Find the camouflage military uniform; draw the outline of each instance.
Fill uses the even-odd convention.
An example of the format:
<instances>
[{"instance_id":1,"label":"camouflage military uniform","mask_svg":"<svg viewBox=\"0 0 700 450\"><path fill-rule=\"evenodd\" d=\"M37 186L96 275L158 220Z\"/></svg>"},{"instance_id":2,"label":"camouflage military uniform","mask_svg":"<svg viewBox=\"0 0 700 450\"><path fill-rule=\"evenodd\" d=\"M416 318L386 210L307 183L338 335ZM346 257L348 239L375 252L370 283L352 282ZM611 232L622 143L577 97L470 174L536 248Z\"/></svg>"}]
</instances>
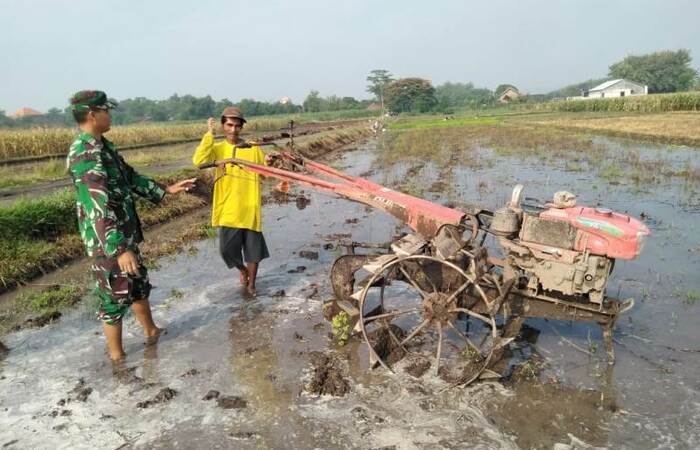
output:
<instances>
[{"instance_id":1,"label":"camouflage military uniform","mask_svg":"<svg viewBox=\"0 0 700 450\"><path fill-rule=\"evenodd\" d=\"M100 142L87 133L81 133L70 147L67 164L77 191L77 210L79 230L89 256L93 258L92 271L96 279L96 293L100 301L98 317L109 324L119 323L133 301L148 298L151 286L138 249L138 244L143 241L141 225L136 211L134 193L155 203L160 202L165 194L164 188L150 178L138 174L116 151L113 144L103 137ZM117 263L117 256L128 249L135 253L139 263L139 274L135 276L122 273Z\"/></svg>"}]
</instances>

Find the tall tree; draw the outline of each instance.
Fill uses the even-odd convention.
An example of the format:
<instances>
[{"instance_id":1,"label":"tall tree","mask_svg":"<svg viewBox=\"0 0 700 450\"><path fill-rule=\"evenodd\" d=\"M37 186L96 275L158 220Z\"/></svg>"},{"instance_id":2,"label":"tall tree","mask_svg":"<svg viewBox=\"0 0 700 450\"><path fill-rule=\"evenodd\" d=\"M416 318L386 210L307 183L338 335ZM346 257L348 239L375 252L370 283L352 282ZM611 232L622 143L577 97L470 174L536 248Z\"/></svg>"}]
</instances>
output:
<instances>
[{"instance_id":1,"label":"tall tree","mask_svg":"<svg viewBox=\"0 0 700 450\"><path fill-rule=\"evenodd\" d=\"M381 104L382 110L384 110L384 104L385 90L386 86L394 80L393 76L386 69L375 69L370 72L366 79L369 83L367 87L367 91L374 94Z\"/></svg>"},{"instance_id":2,"label":"tall tree","mask_svg":"<svg viewBox=\"0 0 700 450\"><path fill-rule=\"evenodd\" d=\"M426 112L434 108L437 104L437 100L435 96L435 90L430 81L418 78L407 78L398 80L392 82L386 86L384 94L386 98L386 104L391 111L398 112Z\"/></svg>"},{"instance_id":3,"label":"tall tree","mask_svg":"<svg viewBox=\"0 0 700 450\"><path fill-rule=\"evenodd\" d=\"M8 126L12 124L12 119L6 116L6 115L5 111L0 109L0 126Z\"/></svg>"},{"instance_id":4,"label":"tall tree","mask_svg":"<svg viewBox=\"0 0 700 450\"><path fill-rule=\"evenodd\" d=\"M307 96L303 103L304 111L307 112L320 112L322 109L322 104L323 100L320 96L318 90L312 90Z\"/></svg>"},{"instance_id":5,"label":"tall tree","mask_svg":"<svg viewBox=\"0 0 700 450\"><path fill-rule=\"evenodd\" d=\"M466 107L473 108L493 103L493 92L487 89L481 88L476 88L471 82L467 83L457 83L447 82L435 88L437 100L440 108L444 113L454 108L462 108Z\"/></svg>"},{"instance_id":6,"label":"tall tree","mask_svg":"<svg viewBox=\"0 0 700 450\"><path fill-rule=\"evenodd\" d=\"M688 50L680 49L676 51L661 51L643 55L631 55L616 63L612 64L609 68L609 75L614 78L625 78L648 85L649 92L656 93L683 91L690 89L698 72L690 66L692 59Z\"/></svg>"}]
</instances>

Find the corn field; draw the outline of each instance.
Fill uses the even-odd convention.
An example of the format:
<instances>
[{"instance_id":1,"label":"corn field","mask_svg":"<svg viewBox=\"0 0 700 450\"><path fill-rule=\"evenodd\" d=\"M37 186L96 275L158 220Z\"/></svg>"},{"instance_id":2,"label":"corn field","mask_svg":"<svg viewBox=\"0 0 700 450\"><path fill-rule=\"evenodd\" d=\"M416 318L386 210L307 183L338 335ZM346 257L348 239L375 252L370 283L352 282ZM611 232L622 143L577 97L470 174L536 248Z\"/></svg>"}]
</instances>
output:
<instances>
[{"instance_id":1,"label":"corn field","mask_svg":"<svg viewBox=\"0 0 700 450\"><path fill-rule=\"evenodd\" d=\"M604 98L557 101L533 105L532 109L536 111L586 112L640 112L644 113L655 112L688 111L700 111L700 92L684 92L669 94L658 94L610 98Z\"/></svg>"},{"instance_id":2,"label":"corn field","mask_svg":"<svg viewBox=\"0 0 700 450\"><path fill-rule=\"evenodd\" d=\"M5 159L52 154L67 153L69 147L77 135L77 128L32 128L30 129L0 129L0 159ZM105 135L119 147L192 139L198 139L206 130L205 121L194 123L134 125L115 127ZM246 131L258 131L275 130L287 126L288 118L277 118L251 119L246 126Z\"/></svg>"}]
</instances>

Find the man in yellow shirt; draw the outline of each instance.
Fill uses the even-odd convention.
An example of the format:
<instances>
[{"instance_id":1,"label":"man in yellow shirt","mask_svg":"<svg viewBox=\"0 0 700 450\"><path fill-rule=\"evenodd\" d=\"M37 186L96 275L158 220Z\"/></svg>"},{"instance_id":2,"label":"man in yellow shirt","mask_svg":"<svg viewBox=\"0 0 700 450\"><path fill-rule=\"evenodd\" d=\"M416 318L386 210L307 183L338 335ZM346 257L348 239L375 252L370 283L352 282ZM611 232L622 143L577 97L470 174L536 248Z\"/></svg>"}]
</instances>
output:
<instances>
[{"instance_id":1,"label":"man in yellow shirt","mask_svg":"<svg viewBox=\"0 0 700 450\"><path fill-rule=\"evenodd\" d=\"M257 293L255 284L259 261L270 256L262 232L261 207L261 184L260 175L231 164L226 164L215 169L215 178L212 213L212 226L219 227L220 253L229 268L237 268L240 272L240 280L247 294L253 296ZM266 164L266 157L259 146L246 144L240 137L240 133L246 121L240 109L228 106L222 113L221 120L225 141L214 142L215 122L213 118L208 118L208 129L192 158L194 165L230 158L236 158L259 164Z\"/></svg>"}]
</instances>

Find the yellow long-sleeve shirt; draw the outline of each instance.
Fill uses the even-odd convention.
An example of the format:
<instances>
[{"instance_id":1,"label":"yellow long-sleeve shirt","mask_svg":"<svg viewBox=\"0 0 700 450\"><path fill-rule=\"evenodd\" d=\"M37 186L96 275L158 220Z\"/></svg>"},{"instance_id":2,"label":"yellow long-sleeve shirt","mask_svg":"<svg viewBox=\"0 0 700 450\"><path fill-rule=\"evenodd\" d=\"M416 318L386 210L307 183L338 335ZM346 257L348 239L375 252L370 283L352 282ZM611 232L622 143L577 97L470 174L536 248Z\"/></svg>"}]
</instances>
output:
<instances>
[{"instance_id":1,"label":"yellow long-sleeve shirt","mask_svg":"<svg viewBox=\"0 0 700 450\"><path fill-rule=\"evenodd\" d=\"M261 205L261 184L260 175L230 164L226 164L225 173L219 167L215 168L215 176L218 180L214 187L212 211L212 226L221 226L250 229L258 232L262 230ZM214 142L214 135L207 132L203 137L193 156L192 160L195 165L233 157L233 145L226 141ZM248 148L236 148L236 158L263 165L265 164L265 156L259 145Z\"/></svg>"}]
</instances>

